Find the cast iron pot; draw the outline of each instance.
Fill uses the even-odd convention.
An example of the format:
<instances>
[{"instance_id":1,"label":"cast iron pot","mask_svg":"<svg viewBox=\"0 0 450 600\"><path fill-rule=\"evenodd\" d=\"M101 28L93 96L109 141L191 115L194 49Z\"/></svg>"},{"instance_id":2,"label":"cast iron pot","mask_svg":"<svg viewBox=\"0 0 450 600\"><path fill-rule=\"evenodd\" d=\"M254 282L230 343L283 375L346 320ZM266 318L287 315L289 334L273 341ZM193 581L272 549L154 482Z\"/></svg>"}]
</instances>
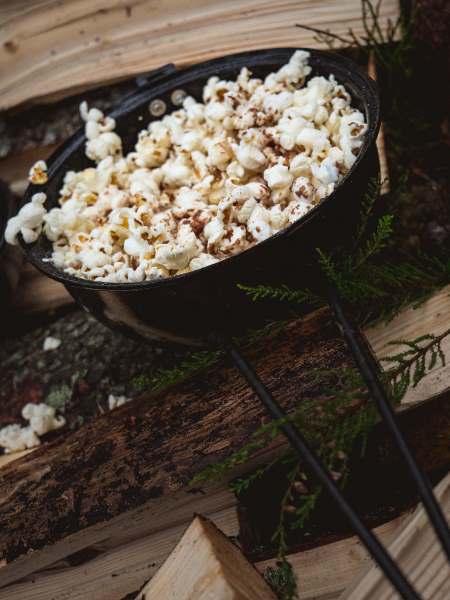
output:
<instances>
[{"instance_id":1,"label":"cast iron pot","mask_svg":"<svg viewBox=\"0 0 450 600\"><path fill-rule=\"evenodd\" d=\"M34 245L21 244L29 261L48 276L61 282L84 308L110 327L156 342L167 342L201 346L206 345L211 332L242 333L246 328L260 325L274 313L271 303L253 303L236 284L251 285L261 283L272 285L287 283L298 287L315 286L320 278L314 259L316 247L328 249L351 239L359 214L359 207L371 179L378 176L379 168L375 142L380 123L379 102L375 83L354 63L338 55L309 49L312 75L333 75L352 94L352 104L365 114L368 128L362 148L353 166L335 191L300 220L261 243L239 254L197 271L166 279L125 284L96 283L68 275L42 259L50 256L51 243L42 235ZM286 64L296 48L282 48L241 53L201 63L179 72L171 64L137 80L138 90L127 96L110 115L116 119L116 130L122 138L125 153L133 148L139 131L155 118L149 114L149 104L155 99L163 100L169 113L179 107L172 104L173 90L183 90L197 99L201 99L202 90L209 77L216 75L224 79L234 79L244 65L260 78ZM28 202L34 192L43 191L47 194L47 209L57 205L59 191L67 170L79 170L93 164L84 155L85 135L80 129L48 161L48 182L43 186L28 186L23 202Z\"/></svg>"}]
</instances>

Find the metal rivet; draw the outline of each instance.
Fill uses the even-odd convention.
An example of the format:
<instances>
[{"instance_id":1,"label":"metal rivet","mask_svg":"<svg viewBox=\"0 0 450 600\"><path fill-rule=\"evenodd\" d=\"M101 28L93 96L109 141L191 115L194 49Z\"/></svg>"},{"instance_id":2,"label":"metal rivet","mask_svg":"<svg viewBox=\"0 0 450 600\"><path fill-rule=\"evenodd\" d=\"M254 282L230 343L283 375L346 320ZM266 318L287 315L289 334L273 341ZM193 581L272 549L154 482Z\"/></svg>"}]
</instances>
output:
<instances>
[{"instance_id":1,"label":"metal rivet","mask_svg":"<svg viewBox=\"0 0 450 600\"><path fill-rule=\"evenodd\" d=\"M183 102L187 95L186 91L181 89L177 89L173 91L171 95L171 99L172 103L176 106L180 106Z\"/></svg>"},{"instance_id":2,"label":"metal rivet","mask_svg":"<svg viewBox=\"0 0 450 600\"><path fill-rule=\"evenodd\" d=\"M149 111L152 116L158 117L163 115L166 111L166 104L163 100L159 99L156 99L149 103Z\"/></svg>"}]
</instances>

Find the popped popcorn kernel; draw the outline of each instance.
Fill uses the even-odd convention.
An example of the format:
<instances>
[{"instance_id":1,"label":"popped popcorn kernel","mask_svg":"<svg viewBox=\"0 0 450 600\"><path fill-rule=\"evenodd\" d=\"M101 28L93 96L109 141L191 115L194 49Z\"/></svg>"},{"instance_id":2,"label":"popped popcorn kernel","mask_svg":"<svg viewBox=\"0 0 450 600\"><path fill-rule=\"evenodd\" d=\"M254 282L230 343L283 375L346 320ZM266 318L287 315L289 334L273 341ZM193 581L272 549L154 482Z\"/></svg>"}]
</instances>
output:
<instances>
[{"instance_id":1,"label":"popped popcorn kernel","mask_svg":"<svg viewBox=\"0 0 450 600\"><path fill-rule=\"evenodd\" d=\"M47 336L44 341L43 346L43 350L45 351L49 351L57 349L61 344L61 340L57 338L51 336Z\"/></svg>"},{"instance_id":2,"label":"popped popcorn kernel","mask_svg":"<svg viewBox=\"0 0 450 600\"><path fill-rule=\"evenodd\" d=\"M0 445L4 450L5 454L31 449L40 445L40 437L53 430L63 427L66 422L63 416L56 416L56 412L54 408L44 403L36 404L28 403L22 409L22 416L29 424L24 427L18 424L12 424L0 429Z\"/></svg>"},{"instance_id":3,"label":"popped popcorn kernel","mask_svg":"<svg viewBox=\"0 0 450 600\"><path fill-rule=\"evenodd\" d=\"M114 410L114 409L123 405L129 402L131 399L123 395L118 395L118 396L111 394L109 394L108 399L108 406L109 410Z\"/></svg>"},{"instance_id":4,"label":"popped popcorn kernel","mask_svg":"<svg viewBox=\"0 0 450 600\"><path fill-rule=\"evenodd\" d=\"M46 162L42 160L38 160L31 168L28 175L28 181L33 184L37 184L40 185L45 184L48 180L47 170L47 166Z\"/></svg>"}]
</instances>

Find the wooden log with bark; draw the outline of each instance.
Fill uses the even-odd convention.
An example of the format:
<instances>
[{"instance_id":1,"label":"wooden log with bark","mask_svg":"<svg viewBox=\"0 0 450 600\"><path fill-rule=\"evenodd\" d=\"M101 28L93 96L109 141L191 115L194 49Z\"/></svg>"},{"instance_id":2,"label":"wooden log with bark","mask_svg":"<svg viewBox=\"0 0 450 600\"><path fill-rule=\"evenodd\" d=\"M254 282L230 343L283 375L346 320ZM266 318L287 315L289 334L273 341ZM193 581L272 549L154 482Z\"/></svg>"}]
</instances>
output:
<instances>
[{"instance_id":1,"label":"wooden log with bark","mask_svg":"<svg viewBox=\"0 0 450 600\"><path fill-rule=\"evenodd\" d=\"M189 380L159 394L145 394L117 410L94 419L75 432L37 449L30 455L7 465L0 471L0 545L3 556L9 561L94 526L98 526L128 511L146 505L161 528L162 514L170 508L169 497L195 508L195 498L205 492L189 485L193 477L208 464L226 457L241 446L260 424L265 413L244 381L231 366L222 362ZM290 409L305 397L321 394L311 370L320 366L325 369L334 366L348 364L348 355L327 313L323 312L256 343L249 352L249 356L262 377L286 408ZM10 568L6 567L0 571L0 586ZM281 440L275 440L270 451L281 444Z\"/></svg>"}]
</instances>

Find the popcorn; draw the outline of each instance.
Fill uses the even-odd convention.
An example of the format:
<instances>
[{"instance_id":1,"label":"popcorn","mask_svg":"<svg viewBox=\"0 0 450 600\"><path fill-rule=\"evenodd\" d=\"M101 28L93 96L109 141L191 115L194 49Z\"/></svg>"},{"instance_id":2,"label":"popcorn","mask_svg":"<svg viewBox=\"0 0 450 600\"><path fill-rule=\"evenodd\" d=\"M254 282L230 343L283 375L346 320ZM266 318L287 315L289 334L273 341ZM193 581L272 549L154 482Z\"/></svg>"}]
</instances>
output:
<instances>
[{"instance_id":1,"label":"popcorn","mask_svg":"<svg viewBox=\"0 0 450 600\"><path fill-rule=\"evenodd\" d=\"M83 102L79 110L85 123L86 155L96 163L78 172L67 171L60 193L59 205L48 212L44 209L45 194L37 194L7 225L6 240L14 244L20 232L26 242L35 241L42 231L53 244L51 260L55 266L74 276L95 281L127 283L163 278L203 268L266 239L302 217L334 189L356 160L367 129L363 114L352 107L350 95L332 76L310 77L309 52L297 51L285 65L262 81L243 68L234 82L211 77L203 88L203 103L187 95L180 109L151 122L138 135L134 149L126 155L122 155L122 141L115 131L115 120ZM45 182L46 164L39 160L30 170L30 180Z\"/></svg>"},{"instance_id":2,"label":"popcorn","mask_svg":"<svg viewBox=\"0 0 450 600\"><path fill-rule=\"evenodd\" d=\"M154 252L153 246L152 246L145 240L136 236L131 236L125 240L123 248L125 253L130 256L139 257L147 257L153 256Z\"/></svg>"},{"instance_id":3,"label":"popcorn","mask_svg":"<svg viewBox=\"0 0 450 600\"><path fill-rule=\"evenodd\" d=\"M201 253L200 255L192 259L189 264L190 270L196 270L210 265L218 262L218 259L206 253Z\"/></svg>"},{"instance_id":4,"label":"popcorn","mask_svg":"<svg viewBox=\"0 0 450 600\"><path fill-rule=\"evenodd\" d=\"M304 200L293 200L288 206L286 210L287 215L289 223L294 223L309 212L313 206L312 204Z\"/></svg>"},{"instance_id":5,"label":"popcorn","mask_svg":"<svg viewBox=\"0 0 450 600\"><path fill-rule=\"evenodd\" d=\"M61 340L57 338L51 336L47 336L44 341L43 346L43 350L45 351L49 351L57 349L60 345L61 344Z\"/></svg>"},{"instance_id":6,"label":"popcorn","mask_svg":"<svg viewBox=\"0 0 450 600\"><path fill-rule=\"evenodd\" d=\"M31 243L37 240L41 232L46 211L43 205L46 200L46 193L37 193L32 196L31 202L24 205L16 216L9 219L5 232L5 240L10 244L17 245L17 237L20 233L26 243Z\"/></svg>"},{"instance_id":7,"label":"popcorn","mask_svg":"<svg viewBox=\"0 0 450 600\"><path fill-rule=\"evenodd\" d=\"M288 108L292 105L293 99L293 93L287 92L281 92L277 94L267 94L264 99L263 104L264 111L270 114L280 115Z\"/></svg>"},{"instance_id":8,"label":"popcorn","mask_svg":"<svg viewBox=\"0 0 450 600\"><path fill-rule=\"evenodd\" d=\"M289 171L288 167L284 165L277 164L272 167L265 170L264 173L264 178L271 189L280 189L289 188L293 180L293 175Z\"/></svg>"},{"instance_id":9,"label":"popcorn","mask_svg":"<svg viewBox=\"0 0 450 600\"><path fill-rule=\"evenodd\" d=\"M113 132L106 132L101 134L97 137L88 141L86 145L86 156L89 158L98 162L109 156L113 156L120 153L122 145L120 137Z\"/></svg>"},{"instance_id":10,"label":"popcorn","mask_svg":"<svg viewBox=\"0 0 450 600\"><path fill-rule=\"evenodd\" d=\"M22 417L29 421L29 426L36 434L40 436L44 435L50 431L57 429L65 425L65 419L62 417L55 417L56 412L54 408L45 404L46 403L37 404L27 403L22 410Z\"/></svg>"},{"instance_id":11,"label":"popcorn","mask_svg":"<svg viewBox=\"0 0 450 600\"><path fill-rule=\"evenodd\" d=\"M201 248L197 242L197 238L189 225L186 224L181 226L176 240L167 244L161 245L157 247L154 259L155 263L164 267L169 270L182 270L188 266L190 259L200 253Z\"/></svg>"},{"instance_id":12,"label":"popcorn","mask_svg":"<svg viewBox=\"0 0 450 600\"><path fill-rule=\"evenodd\" d=\"M315 190L309 178L302 176L297 178L292 186L292 195L293 199L298 200L305 200L312 201L313 199Z\"/></svg>"},{"instance_id":13,"label":"popcorn","mask_svg":"<svg viewBox=\"0 0 450 600\"><path fill-rule=\"evenodd\" d=\"M46 162L42 160L38 160L30 169L28 177L28 181L33 184L43 184L48 181L47 170L47 166Z\"/></svg>"},{"instance_id":14,"label":"popcorn","mask_svg":"<svg viewBox=\"0 0 450 600\"><path fill-rule=\"evenodd\" d=\"M239 163L245 168L254 171L260 170L264 165L266 161L266 157L259 149L256 145L250 143L246 143L241 141L239 145L234 145L236 157Z\"/></svg>"},{"instance_id":15,"label":"popcorn","mask_svg":"<svg viewBox=\"0 0 450 600\"><path fill-rule=\"evenodd\" d=\"M359 149L362 144L363 136L368 126L364 122L364 116L358 111L353 111L352 113L343 116L340 123L340 146L343 152L344 160L344 164L347 169L351 167L355 159Z\"/></svg>"},{"instance_id":16,"label":"popcorn","mask_svg":"<svg viewBox=\"0 0 450 600\"><path fill-rule=\"evenodd\" d=\"M257 204L257 200L251 196L250 198L246 200L237 214L237 218L238 222L243 224L247 223L255 208Z\"/></svg>"},{"instance_id":17,"label":"popcorn","mask_svg":"<svg viewBox=\"0 0 450 600\"><path fill-rule=\"evenodd\" d=\"M22 427L17 424L13 424L3 427L0 431L0 447L3 447L6 454L17 452L32 448L40 445L40 441L34 431L29 427Z\"/></svg>"},{"instance_id":18,"label":"popcorn","mask_svg":"<svg viewBox=\"0 0 450 600\"><path fill-rule=\"evenodd\" d=\"M208 151L207 164L212 167L215 167L222 171L226 169L232 157L232 152L230 146L224 141L219 141L214 143L209 146Z\"/></svg>"},{"instance_id":19,"label":"popcorn","mask_svg":"<svg viewBox=\"0 0 450 600\"><path fill-rule=\"evenodd\" d=\"M123 395L116 396L112 394L111 393L108 397L108 406L109 410L112 410L125 404L129 402L131 399Z\"/></svg>"},{"instance_id":20,"label":"popcorn","mask_svg":"<svg viewBox=\"0 0 450 600\"><path fill-rule=\"evenodd\" d=\"M311 68L308 64L309 54L308 52L299 50L294 53L288 64L283 66L277 73L273 73L267 76L265 83L268 89L272 88L277 83L283 83L287 85L298 85L311 72Z\"/></svg>"},{"instance_id":21,"label":"popcorn","mask_svg":"<svg viewBox=\"0 0 450 600\"><path fill-rule=\"evenodd\" d=\"M86 156L91 159L99 162L109 156L114 156L120 154L122 149L122 143L120 137L112 131L115 127L115 120L110 117L105 117L101 111L95 108L89 110L86 102L82 102L80 106L80 113L82 118L86 123L85 132L87 140L86 147Z\"/></svg>"},{"instance_id":22,"label":"popcorn","mask_svg":"<svg viewBox=\"0 0 450 600\"><path fill-rule=\"evenodd\" d=\"M208 250L218 245L224 236L226 232L223 221L223 215L220 213L215 217L205 226L204 231L204 236L207 241L207 246Z\"/></svg>"},{"instance_id":23,"label":"popcorn","mask_svg":"<svg viewBox=\"0 0 450 600\"><path fill-rule=\"evenodd\" d=\"M257 205L252 212L247 223L247 228L252 235L258 242L263 241L272 235L273 231L270 225L270 212L261 205Z\"/></svg>"},{"instance_id":24,"label":"popcorn","mask_svg":"<svg viewBox=\"0 0 450 600\"><path fill-rule=\"evenodd\" d=\"M30 423L25 428L18 424L9 425L0 429L0 447L4 448L5 453L11 453L33 448L41 444L38 436L44 435L50 431L57 429L65 425L65 419L62 417L56 417L56 412L54 408L43 403L39 404L27 403L22 410L22 417Z\"/></svg>"}]
</instances>

